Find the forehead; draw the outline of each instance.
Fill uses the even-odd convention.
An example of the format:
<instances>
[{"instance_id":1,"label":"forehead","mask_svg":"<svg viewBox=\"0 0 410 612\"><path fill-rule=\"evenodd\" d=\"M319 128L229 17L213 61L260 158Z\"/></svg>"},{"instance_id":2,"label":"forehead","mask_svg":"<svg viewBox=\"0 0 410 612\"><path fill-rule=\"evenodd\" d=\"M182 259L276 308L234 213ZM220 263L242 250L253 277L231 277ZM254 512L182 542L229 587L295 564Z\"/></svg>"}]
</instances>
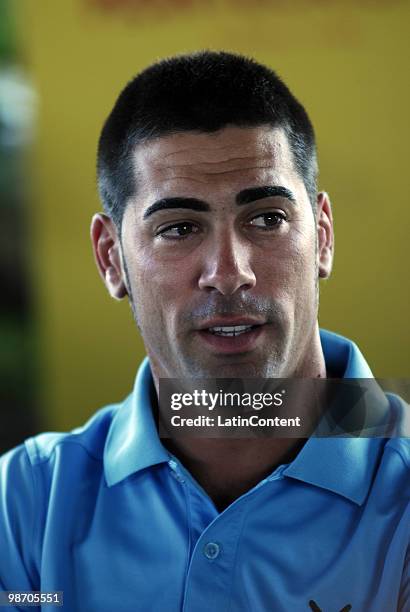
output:
<instances>
[{"instance_id":1,"label":"forehead","mask_svg":"<svg viewBox=\"0 0 410 612\"><path fill-rule=\"evenodd\" d=\"M230 126L213 133L185 132L162 136L138 145L134 153L134 168L140 197L142 191L152 191L201 189L201 185L208 189L230 186L234 187L249 186L249 183L270 182L279 180L286 182L297 180L288 141L282 129L265 126L246 128Z\"/></svg>"}]
</instances>

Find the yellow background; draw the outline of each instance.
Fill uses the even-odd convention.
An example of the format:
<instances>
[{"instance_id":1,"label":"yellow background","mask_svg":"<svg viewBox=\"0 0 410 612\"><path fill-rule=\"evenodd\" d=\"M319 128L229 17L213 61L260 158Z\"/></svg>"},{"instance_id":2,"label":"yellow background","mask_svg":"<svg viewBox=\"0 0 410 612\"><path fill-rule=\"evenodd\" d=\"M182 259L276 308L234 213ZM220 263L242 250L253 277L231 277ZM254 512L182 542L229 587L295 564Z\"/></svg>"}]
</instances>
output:
<instances>
[{"instance_id":1,"label":"yellow background","mask_svg":"<svg viewBox=\"0 0 410 612\"><path fill-rule=\"evenodd\" d=\"M97 0L23 0L19 5L18 24L25 62L40 96L37 143L32 154L30 184L31 262L40 328L39 370L43 426L48 429L66 429L80 424L99 407L122 398L132 387L135 372L144 350L135 328L128 305L110 300L97 274L89 242L89 224L92 213L100 209L95 186L95 150L101 127L119 92L131 76L158 57L202 48L225 49L249 54L275 69L307 108L316 129L319 150L320 186L328 191L333 202L336 231L336 256L333 276L322 288L320 325L356 340L378 377L409 377L409 238L410 224L409 187L409 119L410 98L408 73L410 8L407 2L326 2L233 1L185 3L162 0L162 8L136 12L119 1L117 9L103 10Z\"/></svg>"}]
</instances>

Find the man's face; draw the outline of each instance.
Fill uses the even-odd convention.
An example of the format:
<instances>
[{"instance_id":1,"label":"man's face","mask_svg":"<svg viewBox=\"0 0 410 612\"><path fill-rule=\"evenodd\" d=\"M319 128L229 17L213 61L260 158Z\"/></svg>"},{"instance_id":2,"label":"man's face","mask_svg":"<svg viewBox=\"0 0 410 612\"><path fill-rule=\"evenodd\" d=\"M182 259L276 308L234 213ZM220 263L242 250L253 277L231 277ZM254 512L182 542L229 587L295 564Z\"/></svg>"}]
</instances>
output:
<instances>
[{"instance_id":1,"label":"man's face","mask_svg":"<svg viewBox=\"0 0 410 612\"><path fill-rule=\"evenodd\" d=\"M320 235L303 181L295 170L288 142L282 130L263 126L255 128L228 127L213 134L188 132L157 138L137 147L134 158L138 188L136 196L128 202L122 225L122 262L128 278L128 289L135 317L143 338L155 377L285 377L301 374L317 329L318 289L318 257L317 240Z\"/></svg>"}]
</instances>

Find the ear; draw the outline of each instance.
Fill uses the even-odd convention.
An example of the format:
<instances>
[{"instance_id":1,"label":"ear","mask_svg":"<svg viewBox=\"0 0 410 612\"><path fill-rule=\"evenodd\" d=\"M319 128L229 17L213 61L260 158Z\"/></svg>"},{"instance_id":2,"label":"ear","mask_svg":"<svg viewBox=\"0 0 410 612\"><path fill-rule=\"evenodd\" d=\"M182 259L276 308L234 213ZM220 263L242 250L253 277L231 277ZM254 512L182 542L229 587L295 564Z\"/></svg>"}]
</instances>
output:
<instances>
[{"instance_id":1,"label":"ear","mask_svg":"<svg viewBox=\"0 0 410 612\"><path fill-rule=\"evenodd\" d=\"M110 217L101 213L93 215L90 231L94 255L97 267L107 289L112 297L119 300L123 298L127 293L125 280L125 275L122 264L120 242L116 226Z\"/></svg>"},{"instance_id":2,"label":"ear","mask_svg":"<svg viewBox=\"0 0 410 612\"><path fill-rule=\"evenodd\" d=\"M333 219L330 200L326 192L319 192L317 198L317 224L318 246L318 269L320 278L328 278L331 273L333 260L334 244Z\"/></svg>"}]
</instances>

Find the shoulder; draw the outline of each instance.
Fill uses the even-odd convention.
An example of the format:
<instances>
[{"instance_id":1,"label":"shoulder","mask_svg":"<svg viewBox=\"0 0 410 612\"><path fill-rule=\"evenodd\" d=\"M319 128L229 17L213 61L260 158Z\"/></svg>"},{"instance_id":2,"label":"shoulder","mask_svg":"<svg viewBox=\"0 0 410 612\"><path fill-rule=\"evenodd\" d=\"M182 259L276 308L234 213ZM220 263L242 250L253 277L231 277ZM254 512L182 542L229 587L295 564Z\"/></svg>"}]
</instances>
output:
<instances>
[{"instance_id":1,"label":"shoulder","mask_svg":"<svg viewBox=\"0 0 410 612\"><path fill-rule=\"evenodd\" d=\"M410 405L403 399L397 395L389 392L385 394L389 402L390 416L390 421L392 425L392 439L402 440L404 444L404 447L408 447L408 443L410 443Z\"/></svg>"},{"instance_id":2,"label":"shoulder","mask_svg":"<svg viewBox=\"0 0 410 612\"><path fill-rule=\"evenodd\" d=\"M399 396L388 393L386 395L389 401L392 416L391 421L393 424L390 437L385 441L377 470L377 477L375 481L384 503L390 503L396 505L396 503L401 501L409 513L410 509L410 406Z\"/></svg>"},{"instance_id":3,"label":"shoulder","mask_svg":"<svg viewBox=\"0 0 410 612\"><path fill-rule=\"evenodd\" d=\"M406 470L410 471L410 406L407 402L397 395L388 392L386 395L389 401L392 417L392 421L394 424L392 435L386 446L386 450L392 451L398 454L401 458Z\"/></svg>"},{"instance_id":4,"label":"shoulder","mask_svg":"<svg viewBox=\"0 0 410 612\"><path fill-rule=\"evenodd\" d=\"M32 487L32 482L38 471L51 474L56 468L59 472L61 468L61 459L67 458L70 462L71 470L75 470L79 463L86 463L87 461L102 462L106 438L113 418L122 404L114 404L101 409L92 416L84 425L69 432L45 432L29 438L22 444L0 456L0 481L6 490L9 482L15 483L24 481Z\"/></svg>"},{"instance_id":5,"label":"shoulder","mask_svg":"<svg viewBox=\"0 0 410 612\"><path fill-rule=\"evenodd\" d=\"M43 541L46 525L51 525L57 514L63 522L68 520L70 506L84 499L86 491L103 482L103 457L105 442L113 418L122 404L105 407L100 410L83 426L66 433L50 432L41 434L28 439L22 444L0 456L0 547L2 558L0 573L0 589L8 585L8 590L22 589L30 590L36 582L41 564ZM76 510L75 515L79 516L81 512Z\"/></svg>"},{"instance_id":6,"label":"shoulder","mask_svg":"<svg viewBox=\"0 0 410 612\"><path fill-rule=\"evenodd\" d=\"M57 452L63 452L69 448L75 451L83 451L95 459L101 460L103 455L106 438L113 418L122 404L116 404L102 408L91 417L84 425L66 433L56 432L46 432L30 438L24 442L31 464L34 465L49 461Z\"/></svg>"},{"instance_id":7,"label":"shoulder","mask_svg":"<svg viewBox=\"0 0 410 612\"><path fill-rule=\"evenodd\" d=\"M54 432L43 433L27 439L24 443L7 452L0 457L0 544L2 539L1 524L13 524L14 531L20 527L24 532L24 526L29 522L36 523L49 504L52 495L67 499L81 489L86 481L100 481L103 476L103 458L105 442L113 418L122 404L106 406L94 414L83 426L66 433Z\"/></svg>"}]
</instances>

